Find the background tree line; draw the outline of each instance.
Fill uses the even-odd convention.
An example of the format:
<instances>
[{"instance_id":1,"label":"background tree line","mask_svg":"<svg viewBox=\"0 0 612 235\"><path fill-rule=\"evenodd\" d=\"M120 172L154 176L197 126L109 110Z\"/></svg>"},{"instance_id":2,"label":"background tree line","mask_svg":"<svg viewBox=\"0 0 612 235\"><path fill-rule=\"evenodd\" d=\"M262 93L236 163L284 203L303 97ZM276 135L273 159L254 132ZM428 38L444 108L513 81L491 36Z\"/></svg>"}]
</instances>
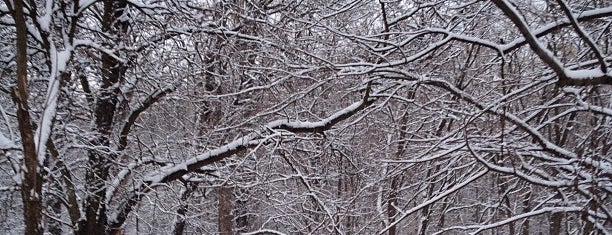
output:
<instances>
[{"instance_id":1,"label":"background tree line","mask_svg":"<svg viewBox=\"0 0 612 235\"><path fill-rule=\"evenodd\" d=\"M344 1L225 0L195 1L170 0L4 0L0 5L0 146L3 156L0 162L0 229L1 233L52 234L213 234L539 234L610 234L611 225L612 162L611 158L612 6L608 1L529 1L525 0L459 1Z\"/></svg>"}]
</instances>

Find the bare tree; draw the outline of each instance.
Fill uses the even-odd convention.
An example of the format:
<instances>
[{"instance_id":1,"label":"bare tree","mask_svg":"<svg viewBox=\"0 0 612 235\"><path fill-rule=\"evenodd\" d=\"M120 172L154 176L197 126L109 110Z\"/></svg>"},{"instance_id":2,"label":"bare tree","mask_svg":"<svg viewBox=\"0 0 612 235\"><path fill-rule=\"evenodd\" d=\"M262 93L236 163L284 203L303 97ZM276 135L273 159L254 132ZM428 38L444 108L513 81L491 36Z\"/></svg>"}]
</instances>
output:
<instances>
[{"instance_id":1,"label":"bare tree","mask_svg":"<svg viewBox=\"0 0 612 235\"><path fill-rule=\"evenodd\" d=\"M0 197L5 206L19 193L21 201L0 214L2 229L15 228L28 234L58 234L187 233L258 234L310 233L325 234L430 234L453 233L538 234L606 234L610 229L611 140L611 6L605 1L361 1L181 1L123 1L5 0L0 6L0 117L0 147L2 151ZM23 214L22 222L4 218L3 214Z\"/></svg>"}]
</instances>

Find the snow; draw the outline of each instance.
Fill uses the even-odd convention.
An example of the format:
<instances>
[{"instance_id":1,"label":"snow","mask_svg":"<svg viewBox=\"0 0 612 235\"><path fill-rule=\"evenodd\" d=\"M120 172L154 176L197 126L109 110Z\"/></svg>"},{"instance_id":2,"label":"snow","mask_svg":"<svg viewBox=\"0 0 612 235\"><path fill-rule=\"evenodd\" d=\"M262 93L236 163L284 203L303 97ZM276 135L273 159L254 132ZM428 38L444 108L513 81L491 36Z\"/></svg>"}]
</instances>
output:
<instances>
[{"instance_id":1,"label":"snow","mask_svg":"<svg viewBox=\"0 0 612 235\"><path fill-rule=\"evenodd\" d=\"M45 32L49 32L50 26L52 20L53 8L53 0L47 0L45 4L45 10L44 8L45 14L40 17L37 19L38 23L43 31Z\"/></svg>"},{"instance_id":2,"label":"snow","mask_svg":"<svg viewBox=\"0 0 612 235\"><path fill-rule=\"evenodd\" d=\"M556 27L560 25L569 23L569 19L565 18L556 20L557 21L553 22L545 25L535 30L531 30L533 35L537 35L547 31ZM591 10L585 11L581 13L579 17L588 17L592 16L612 13L612 7L607 7ZM518 45L524 42L526 38L522 37L514 40L501 47L505 51Z\"/></svg>"},{"instance_id":3,"label":"snow","mask_svg":"<svg viewBox=\"0 0 612 235\"><path fill-rule=\"evenodd\" d=\"M498 222L486 225L487 226L478 225L478 228L479 229L469 234L478 234L484 230L486 230L501 226L511 222L525 218L531 217L537 215L546 213L559 212L578 212L584 209L581 207L548 207L541 209L521 214L514 216Z\"/></svg>"},{"instance_id":4,"label":"snow","mask_svg":"<svg viewBox=\"0 0 612 235\"><path fill-rule=\"evenodd\" d=\"M580 80L581 79L590 79L594 78L607 76L612 78L612 72L607 74L605 74L600 70L602 69L589 69L575 70L565 69L564 71L565 75L572 79Z\"/></svg>"},{"instance_id":5,"label":"snow","mask_svg":"<svg viewBox=\"0 0 612 235\"><path fill-rule=\"evenodd\" d=\"M285 126L296 129L309 128L313 129L326 126L330 124L334 120L347 113L351 112L356 109L364 103L361 102L357 102L345 108L322 120L314 122L304 121L303 122L297 121L278 120L269 123L266 127L270 129L275 129L280 127Z\"/></svg>"},{"instance_id":6,"label":"snow","mask_svg":"<svg viewBox=\"0 0 612 235\"><path fill-rule=\"evenodd\" d=\"M55 46L52 43L50 47L51 65L52 63L51 73L48 79L48 88L46 96L44 110L39 124L35 133L35 143L37 150L37 157L40 165L43 165L46 153L46 143L51 135L53 122L56 113L57 103L59 96L61 74L65 71L68 62L72 54L73 48L71 45L67 45L65 50L58 52Z\"/></svg>"},{"instance_id":7,"label":"snow","mask_svg":"<svg viewBox=\"0 0 612 235\"><path fill-rule=\"evenodd\" d=\"M189 167L212 157L218 156L223 154L237 149L246 145L259 135L251 134L240 138L239 138L227 144L215 149L211 150L199 155L189 159L181 163L171 166L163 167L157 172L151 174L145 177L144 181L149 182L153 185L161 182L167 177L172 174L183 171Z\"/></svg>"},{"instance_id":8,"label":"snow","mask_svg":"<svg viewBox=\"0 0 612 235\"><path fill-rule=\"evenodd\" d=\"M96 2L98 1L96 0L81 0L79 3L79 8L86 8L95 3Z\"/></svg>"},{"instance_id":9,"label":"snow","mask_svg":"<svg viewBox=\"0 0 612 235\"><path fill-rule=\"evenodd\" d=\"M77 14L80 14L89 7L98 1L99 0L81 0L79 3L79 8L77 12Z\"/></svg>"},{"instance_id":10,"label":"snow","mask_svg":"<svg viewBox=\"0 0 612 235\"><path fill-rule=\"evenodd\" d=\"M24 171L21 171L17 173L12 176L13 181L18 185L21 185L22 181L22 180L24 177L23 175Z\"/></svg>"},{"instance_id":11,"label":"snow","mask_svg":"<svg viewBox=\"0 0 612 235\"><path fill-rule=\"evenodd\" d=\"M9 134L11 139L14 139L14 133L10 125L9 126L9 122L10 124L8 116L3 106L1 104L0 106L0 112L4 120L6 125L7 125L7 129L9 130Z\"/></svg>"},{"instance_id":12,"label":"snow","mask_svg":"<svg viewBox=\"0 0 612 235\"><path fill-rule=\"evenodd\" d=\"M607 7L596 9L585 11L578 16L582 17L585 17L597 15L609 14L612 13L612 6L608 7Z\"/></svg>"},{"instance_id":13,"label":"snow","mask_svg":"<svg viewBox=\"0 0 612 235\"><path fill-rule=\"evenodd\" d=\"M484 169L462 182L457 184L451 188L429 199L417 206L413 207L409 210L400 214L403 214L394 222L390 224L385 228L377 234L385 234L391 227L396 225L406 218L408 216L415 212L420 210L424 207L431 204L436 202L441 199L455 192L488 173L488 169Z\"/></svg>"},{"instance_id":14,"label":"snow","mask_svg":"<svg viewBox=\"0 0 612 235\"><path fill-rule=\"evenodd\" d=\"M87 47L95 49L104 53L110 56L114 59L121 63L127 63L127 61L126 60L115 55L115 51L113 50L108 49L101 45L90 40L86 39L75 39L72 48L83 47Z\"/></svg>"},{"instance_id":15,"label":"snow","mask_svg":"<svg viewBox=\"0 0 612 235\"><path fill-rule=\"evenodd\" d=\"M138 162L136 163L132 163L127 166L126 169L124 169L118 173L111 183L107 188L105 194L105 202L107 205L110 204L111 199L112 199L115 192L120 186L123 181L130 175L134 168L136 168L140 163Z\"/></svg>"},{"instance_id":16,"label":"snow","mask_svg":"<svg viewBox=\"0 0 612 235\"><path fill-rule=\"evenodd\" d=\"M11 140L7 138L4 134L0 133L0 149L5 149L3 150L10 149L18 149L19 147Z\"/></svg>"},{"instance_id":17,"label":"snow","mask_svg":"<svg viewBox=\"0 0 612 235\"><path fill-rule=\"evenodd\" d=\"M513 216L509 218L493 223L485 225L480 225L458 226L454 226L440 231L432 234L442 234L447 233L451 230L476 230L469 234L478 234L485 230L487 230L502 226L511 222L527 218L546 213L559 212L577 212L582 211L583 207L547 207L540 209Z\"/></svg>"},{"instance_id":18,"label":"snow","mask_svg":"<svg viewBox=\"0 0 612 235\"><path fill-rule=\"evenodd\" d=\"M211 158L232 152L239 149L258 145L266 141L273 136L281 135L275 132L267 136L261 134L281 128L291 128L298 129L307 128L314 129L326 127L339 118L360 108L364 104L363 100L352 104L347 107L336 112L323 120L311 122L306 121L304 122L296 121L278 120L270 122L258 131L248 134L220 147L210 150L177 164L160 168L160 169L149 174L144 177L142 183L136 186L133 194L137 195L143 192L139 190L148 190L150 187L164 182L172 175L183 172L183 175L187 173L187 169ZM128 175L130 170L125 170L120 173L118 178L114 180L110 189L106 192L107 200L114 194L115 188L119 185L123 177ZM115 222L120 211L116 211L111 214L110 220ZM330 218L333 219L330 211L328 211Z\"/></svg>"},{"instance_id":19,"label":"snow","mask_svg":"<svg viewBox=\"0 0 612 235\"><path fill-rule=\"evenodd\" d=\"M392 83L398 80L404 79L405 85L398 82L402 87L395 88L397 91L388 94L397 94L400 89L404 89L409 85L418 84L426 84L432 87L424 87L428 90L435 85L448 90L456 98L468 101L466 107L470 109L466 112L474 110L474 114L483 113L491 114L491 116L498 117L508 120L510 128L515 128L516 131L502 131L502 135L507 132L507 136L516 137L519 143L513 143L513 138L506 143L502 143L502 146L508 146L508 151L512 151L515 147L521 145L522 149L516 151L520 152L523 151L534 155L528 155L530 159L540 160L544 160L546 167L551 166L562 170L559 176L552 177L544 170L537 168L541 165L531 164L519 169L496 165L495 162L501 163L503 161L497 161L485 162L489 159L485 156L476 156L468 161L474 165L464 176L460 176L460 182L456 185L446 185L440 187L440 191L435 194L415 203L417 205L412 208L407 208L400 205L392 204L391 206L401 207L397 221L390 222L388 216L384 213L386 209L384 199L386 197L383 184L375 185L381 182L371 183L373 190L379 189L376 195L375 201L375 205L371 205L380 213L385 226L389 226L380 233L383 233L391 227L398 224L415 214L420 210L427 206L434 205L440 200L447 198L480 178L485 178L488 170L511 174L511 176L525 181L555 187L575 186L575 184L588 182L605 183L596 180L603 175L612 173L612 165L607 159L601 160L595 157L591 158L575 154L575 150L562 144L556 145L556 141L550 141L550 134L545 133L542 128L538 127L533 120L530 115L531 110L521 111L514 112L510 102L517 97L525 97L530 98L530 96L521 94L532 92L528 90L539 90L531 88L541 85L533 82L533 86L526 86L522 89L512 91L513 93L508 94L495 100L490 99L487 97L498 97L497 95L477 97L479 95L472 93L463 91L450 83L442 80L435 80L428 77L436 77L435 73L427 74L417 74L415 71L415 75L400 77L411 73L408 67L412 67L411 65L405 66L398 66L423 57L425 55L441 48L440 46L453 40L465 41L490 47L495 50L502 51L512 46L513 44L524 43L526 39L518 39L506 45L500 45L494 42L479 38L477 36L473 37L468 35L476 35L466 31L465 35L458 33L454 33L449 30L441 29L425 29L417 33L419 36L411 37L408 35L397 38L408 38L397 45L386 44L385 40L379 39L371 39L371 38L356 36L357 40L365 40L374 44L375 40L379 40L381 45L387 45L383 48L375 48L365 44L367 50L378 50L377 53L383 50L395 50L394 48L404 46L417 37L431 33L439 34L447 37L433 37L432 42L427 44L427 48L408 49L406 53L414 53L406 56L399 57L394 56L384 57L388 55L381 52L381 56L388 60L380 60L384 62L368 63L366 58L354 58L347 61L356 61L355 63L351 63L336 65L341 68L340 75L368 73L374 71L374 75L368 77L373 77L382 83L380 86L386 86L388 81L382 81L386 79L380 79L376 75L380 74L389 75L391 81L388 83ZM120 172L116 172L109 181L105 193L105 202L109 207L109 213L113 215L109 220L116 222L117 214L110 210L113 203L124 199L125 197L124 193L128 193L127 198L135 198L140 199L140 197L132 197L133 194L139 196L150 191L161 183L165 183L170 179L176 179L176 176L188 177L188 172L207 163L211 162L210 160L216 160L220 157L224 157L237 152L237 150L246 149L244 152L260 147L262 143L266 143L271 139L275 140L281 135L286 136L291 129L296 132L300 131L317 130L325 130L355 111L360 110L363 106L365 101L360 101L349 105L339 110L324 109L327 112L333 112L333 115L318 119L309 119L305 122L298 119L284 119L274 120L262 126L249 134L239 136L232 141L224 145L205 151L197 152L197 155L189 155L186 159L181 156L178 164L160 166L152 164L146 165L142 172L136 173L135 169L143 163L139 161L125 165L120 162L118 166L122 168ZM57 112L58 105L57 103L60 96L60 77L62 72L66 70L74 48L83 47L92 48L98 51L112 56L120 61L125 61L115 55L119 53L113 49L112 46L96 44L93 40L75 40L73 45L65 45L60 42L52 42L52 47L49 54L51 61L50 75L47 79L48 84L46 94L39 94L46 91L37 91L40 98L45 100L43 104L37 103L36 108L42 107L42 110L36 110L36 115L40 114L40 119L35 132L36 149L38 160L43 163L46 151L46 142L51 138L53 122ZM422 138L415 132L412 137L407 137L401 141L405 142L411 138L417 138L419 142L414 145L420 145L419 148L423 147L429 147L426 142L431 142L440 139L440 144L431 149L441 149L436 152L431 150L415 159L411 154L409 160L383 161L383 176L386 177L393 173L386 172L389 163L415 163L430 162L455 153L464 154L469 146L462 142L454 145L448 145L449 141L447 142L443 134L434 136L430 134ZM329 202L329 198L324 198L321 193L317 189L314 184L309 185L308 180L312 179L308 174L304 174L297 169L295 174L291 173L286 174L292 177L301 178L309 192L300 195L306 195L313 199L314 203L318 203L330 219L326 219L326 221L331 221L331 224L336 225L335 223L341 215L340 209ZM556 122L570 112L588 110L600 110L608 115L612 115L612 110L608 108L604 107L593 106L581 100L582 96L576 95L577 99L575 108L574 103L570 103L568 108L563 107L563 110L568 110L567 113L562 113L556 116L546 116L548 122ZM612 74L608 74L600 69L581 69L585 67L576 67L571 69L565 68L560 70L572 79L589 79L594 77L611 76ZM246 93L258 90L266 90L285 83L287 79L281 77L281 79L261 85L243 89L234 93L226 93L213 96L217 98L240 95ZM516 215L511 218L499 218L503 221L490 221L488 225L479 225L468 232L478 229L488 229L508 222L526 218L540 212L538 210L524 214ZM20 148L14 143L18 138L13 135L9 126L7 132L4 128L4 133L0 133L0 148ZM537 38L538 32L542 32L560 24L558 21L549 26L545 26L535 31L524 32L536 38L535 42L530 42L546 52L543 57L549 56L554 59L555 57ZM45 0L47 7L47 11L41 11L45 14L38 19L44 30L49 30L49 25L54 24L51 13L51 8L54 4L52 0ZM318 74L319 69L314 67L308 69L303 72L291 72L294 68L290 69L285 73L291 73L288 77L306 74ZM226 32L226 29L192 29L186 26L182 33L200 32L204 31L211 32ZM81 0L79 7L79 11L91 7L98 1L94 0ZM273 44L264 39L229 31L230 35L253 39L258 41ZM551 105L558 105L550 101L550 106L547 101L542 104L538 103L538 106L527 107L527 108L540 109L544 110L548 107L559 107ZM261 226L260 230L243 234L271 233L284 234L275 230L265 229ZM606 13L606 10L612 13L612 7L591 11L587 11L583 16L586 14ZM448 107L442 107L446 111L430 114L434 121L438 118L437 114L449 111L456 111L450 104ZM598 175L593 174L589 175L583 167L586 165L592 165ZM489 145L483 144L483 148L476 152L481 152L490 151L484 148L494 149L490 146L496 146L496 141ZM143 7L148 7L140 0L131 0L131 4ZM568 208L544 208L546 209L536 208L541 210L557 211L564 211ZM29 28L30 32L33 37L40 37L41 35L35 32L38 29ZM386 107L388 101L393 102L390 95L386 101L381 103L380 109ZM389 134L389 146L392 146L396 137ZM508 113L500 111L503 105L508 105L510 111ZM305 99L310 99L310 91L299 91L303 92ZM450 117L458 120L462 120L463 116L457 117L447 113L446 117ZM567 176L575 176L579 179L575 181L566 180ZM398 17L393 20L397 21L409 15L404 14ZM19 182L21 173L15 175L15 181ZM126 185L125 182L133 180L135 185ZM159 138L167 137L171 139L171 136L164 133ZM274 111L270 111L271 114L266 116L257 116L263 118L272 116ZM57 50L55 47L59 45L62 45L63 50ZM376 176L372 176L365 179L374 181ZM419 105L421 101L414 98L416 101L410 101ZM459 113L464 110L456 110L458 115L464 115L465 113ZM375 160L373 163L367 163L380 167ZM451 69L464 69L451 65ZM423 92L427 96L431 91L427 90ZM572 90L579 94L585 91ZM97 148L86 144L86 148ZM55 35L54 39L59 40L60 36ZM448 95L443 90L440 95ZM477 163L475 159L480 160L483 164ZM560 66L561 64L558 60L554 62ZM205 98L210 98L214 95L207 95ZM441 98L440 103L444 105L443 101L446 101ZM330 67L337 66L330 62ZM152 95L154 97L160 94L159 92ZM457 160L453 159L449 162L459 161L457 157ZM388 96L385 94L377 96L382 97ZM531 138L538 140L532 143ZM274 71L280 74L284 71ZM541 156L535 156L537 151ZM128 82L125 86L133 85ZM561 98L568 96L564 93ZM536 166L531 169L527 168L530 166ZM122 87L121 91L125 91L125 87ZM340 58L336 61L345 61ZM439 101L435 99L432 104ZM526 26L528 26L525 22L521 22ZM379 114L373 114L374 118ZM547 123L541 126L551 125ZM468 134L468 128L464 129ZM4 112L2 109L2 115L5 116ZM508 0L506 4L511 5ZM258 112L269 112L266 110ZM520 153L516 155L523 157ZM499 76L494 79L499 80ZM334 81L331 85L336 85ZM434 92L439 91L434 88ZM477 119L475 117L469 121ZM491 135L496 135L499 133L494 133ZM222 138L227 138L225 134ZM369 190L369 186L364 188ZM361 76L356 78L360 80ZM355 81L346 81L351 83ZM358 144L350 142L349 144ZM568 190L574 190L568 187ZM581 209L585 208L577 208L576 210ZM437 42L433 40L439 39ZM422 194L414 194L418 196ZM396 85L391 85L390 88ZM463 103L458 104L463 106ZM523 142L523 139L528 139ZM582 188L582 185L577 186ZM379 224L380 225L379 221L375 222ZM468 141L466 136L466 143ZM138 174L133 176L131 174ZM418 222L418 219L414 221ZM428 99L429 97L423 98Z\"/></svg>"},{"instance_id":20,"label":"snow","mask_svg":"<svg viewBox=\"0 0 612 235\"><path fill-rule=\"evenodd\" d=\"M245 233L241 233L241 235L248 235L265 234L271 234L280 235L284 235L286 234L275 230L267 229L263 229L259 230Z\"/></svg>"}]
</instances>

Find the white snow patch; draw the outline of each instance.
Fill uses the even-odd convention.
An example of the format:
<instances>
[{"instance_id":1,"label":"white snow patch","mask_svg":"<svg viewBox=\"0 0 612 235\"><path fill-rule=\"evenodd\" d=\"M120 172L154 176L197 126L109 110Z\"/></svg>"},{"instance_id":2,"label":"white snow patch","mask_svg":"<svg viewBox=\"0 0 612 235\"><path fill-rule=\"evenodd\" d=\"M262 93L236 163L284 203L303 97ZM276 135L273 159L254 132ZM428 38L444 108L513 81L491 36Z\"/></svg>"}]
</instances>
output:
<instances>
[{"instance_id":1,"label":"white snow patch","mask_svg":"<svg viewBox=\"0 0 612 235\"><path fill-rule=\"evenodd\" d=\"M565 69L564 72L569 78L578 80L583 79L589 79L606 76L600 69L589 69L575 70ZM612 74L607 74L607 75L612 77Z\"/></svg>"},{"instance_id":2,"label":"white snow patch","mask_svg":"<svg viewBox=\"0 0 612 235\"><path fill-rule=\"evenodd\" d=\"M4 134L0 133L0 149L18 149L19 147L11 140L7 138Z\"/></svg>"}]
</instances>

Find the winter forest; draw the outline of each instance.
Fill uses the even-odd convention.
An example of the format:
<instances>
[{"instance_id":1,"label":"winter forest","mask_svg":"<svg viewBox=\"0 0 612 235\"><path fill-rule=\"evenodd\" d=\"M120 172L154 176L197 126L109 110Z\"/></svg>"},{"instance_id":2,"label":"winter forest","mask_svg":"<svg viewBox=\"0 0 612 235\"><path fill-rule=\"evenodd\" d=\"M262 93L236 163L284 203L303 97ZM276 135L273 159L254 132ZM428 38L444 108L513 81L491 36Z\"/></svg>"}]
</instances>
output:
<instances>
[{"instance_id":1,"label":"winter forest","mask_svg":"<svg viewBox=\"0 0 612 235\"><path fill-rule=\"evenodd\" d=\"M134 0L3 0L0 4L0 234L374 234L385 235L416 234L543 234L612 234L612 2L606 0Z\"/></svg>"}]
</instances>

